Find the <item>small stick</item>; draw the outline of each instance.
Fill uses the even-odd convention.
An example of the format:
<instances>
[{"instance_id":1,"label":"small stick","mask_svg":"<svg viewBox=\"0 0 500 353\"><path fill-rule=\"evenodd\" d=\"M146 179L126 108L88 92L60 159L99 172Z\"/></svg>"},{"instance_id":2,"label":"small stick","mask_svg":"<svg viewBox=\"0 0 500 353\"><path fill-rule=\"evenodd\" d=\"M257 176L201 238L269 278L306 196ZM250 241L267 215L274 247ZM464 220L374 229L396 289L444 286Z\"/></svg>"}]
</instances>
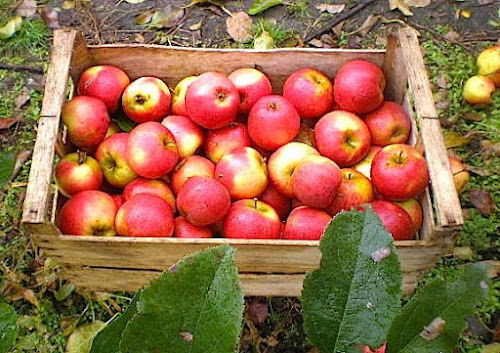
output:
<instances>
[{"instance_id":1,"label":"small stick","mask_svg":"<svg viewBox=\"0 0 500 353\"><path fill-rule=\"evenodd\" d=\"M10 70L15 71L28 71L37 73L42 74L44 73L43 68L39 67L35 67L23 65L14 65L2 63L0 63L0 69Z\"/></svg>"},{"instance_id":2,"label":"small stick","mask_svg":"<svg viewBox=\"0 0 500 353\"><path fill-rule=\"evenodd\" d=\"M427 31L435 37L441 40L457 45L461 46L463 49L473 54L473 50L461 43L457 41L450 39L449 39L437 32L432 29L431 29L412 21L407 20L404 22L407 22L410 26L423 30Z\"/></svg>"},{"instance_id":3,"label":"small stick","mask_svg":"<svg viewBox=\"0 0 500 353\"><path fill-rule=\"evenodd\" d=\"M345 20L351 17L366 7L378 0L369 0L364 3L359 4L354 7L349 11L342 15L335 18L330 21L323 27L307 36L304 41L307 42L321 35L330 31L332 27Z\"/></svg>"}]
</instances>

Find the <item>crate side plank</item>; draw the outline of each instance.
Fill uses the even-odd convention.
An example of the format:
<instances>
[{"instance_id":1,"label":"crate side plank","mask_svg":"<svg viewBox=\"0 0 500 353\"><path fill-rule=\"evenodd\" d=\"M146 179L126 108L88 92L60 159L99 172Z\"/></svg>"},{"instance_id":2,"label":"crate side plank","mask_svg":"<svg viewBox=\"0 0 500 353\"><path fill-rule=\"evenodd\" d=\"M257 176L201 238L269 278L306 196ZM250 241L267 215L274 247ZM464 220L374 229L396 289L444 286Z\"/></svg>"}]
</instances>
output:
<instances>
[{"instance_id":1,"label":"crate side plank","mask_svg":"<svg viewBox=\"0 0 500 353\"><path fill-rule=\"evenodd\" d=\"M400 45L397 36L393 34L390 34L387 40L386 53L383 66L383 70L386 78L386 88L384 94L386 100L390 100L402 104L408 85L408 78L406 74L406 69L404 64L402 61L402 54Z\"/></svg>"}]
</instances>

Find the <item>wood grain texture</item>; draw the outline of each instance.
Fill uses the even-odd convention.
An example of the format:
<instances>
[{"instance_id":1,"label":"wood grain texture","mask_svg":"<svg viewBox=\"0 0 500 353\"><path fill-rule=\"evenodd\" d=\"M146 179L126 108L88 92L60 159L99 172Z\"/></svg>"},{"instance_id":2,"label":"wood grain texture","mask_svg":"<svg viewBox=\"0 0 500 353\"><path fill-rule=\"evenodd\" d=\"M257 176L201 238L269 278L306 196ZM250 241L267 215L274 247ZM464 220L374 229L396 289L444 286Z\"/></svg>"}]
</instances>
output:
<instances>
[{"instance_id":1,"label":"wood grain texture","mask_svg":"<svg viewBox=\"0 0 500 353\"><path fill-rule=\"evenodd\" d=\"M414 102L426 157L428 163L431 180L432 194L438 222L442 227L462 225L464 221L459 198L455 189L447 153L439 120L419 44L415 30L408 28L401 28L398 33L409 82L409 86Z\"/></svg>"},{"instance_id":2,"label":"wood grain texture","mask_svg":"<svg viewBox=\"0 0 500 353\"><path fill-rule=\"evenodd\" d=\"M386 53L384 61L383 68L386 79L386 88L384 94L386 100L390 100L402 104L408 87L408 79L405 66L402 59L402 53L400 43L398 38L395 34L390 34L387 39Z\"/></svg>"},{"instance_id":3,"label":"wood grain texture","mask_svg":"<svg viewBox=\"0 0 500 353\"><path fill-rule=\"evenodd\" d=\"M76 31L56 30L54 34L54 44L52 50L51 62L46 82L45 90L41 113L38 124L37 138L35 143L29 179L24 204L22 221L26 223L44 223L48 218L51 191L53 164L62 106L65 100L68 80L68 74Z\"/></svg>"}]
</instances>

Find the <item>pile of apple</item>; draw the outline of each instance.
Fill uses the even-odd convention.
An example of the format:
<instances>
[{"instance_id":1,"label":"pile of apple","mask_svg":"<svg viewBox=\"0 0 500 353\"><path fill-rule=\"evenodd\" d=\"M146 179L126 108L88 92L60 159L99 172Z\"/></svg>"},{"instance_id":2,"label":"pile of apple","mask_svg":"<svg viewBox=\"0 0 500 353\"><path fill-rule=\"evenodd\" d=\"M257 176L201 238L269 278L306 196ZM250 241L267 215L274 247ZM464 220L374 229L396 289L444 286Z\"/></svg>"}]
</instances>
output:
<instances>
[{"instance_id":1,"label":"pile of apple","mask_svg":"<svg viewBox=\"0 0 500 353\"><path fill-rule=\"evenodd\" d=\"M396 240L412 240L422 223L422 211L416 199L430 183L427 162L418 151L407 144L411 129L410 118L399 104L384 100L385 78L380 68L368 61L354 60L343 64L333 81L319 70L307 68L296 71L287 78L281 95L273 94L271 82L265 74L253 68L240 68L227 76L218 72L207 72L181 80L171 95L166 83L156 77L141 77L132 82L123 70L105 65L90 67L81 75L77 89L78 95L63 106L62 117L69 139L79 150L63 157L56 167L55 176L60 192L69 198L59 213L59 227L64 234L79 235L202 238L220 236L228 238L318 240L333 217L342 210L363 209L369 203ZM121 110L131 120L138 124L129 132L121 132L109 117Z\"/></svg>"},{"instance_id":2,"label":"pile of apple","mask_svg":"<svg viewBox=\"0 0 500 353\"><path fill-rule=\"evenodd\" d=\"M481 52L477 59L478 75L472 76L465 82L463 90L463 98L469 103L475 105L489 105L492 101L492 96L496 88L500 87L500 46L494 46L486 49Z\"/></svg>"}]
</instances>

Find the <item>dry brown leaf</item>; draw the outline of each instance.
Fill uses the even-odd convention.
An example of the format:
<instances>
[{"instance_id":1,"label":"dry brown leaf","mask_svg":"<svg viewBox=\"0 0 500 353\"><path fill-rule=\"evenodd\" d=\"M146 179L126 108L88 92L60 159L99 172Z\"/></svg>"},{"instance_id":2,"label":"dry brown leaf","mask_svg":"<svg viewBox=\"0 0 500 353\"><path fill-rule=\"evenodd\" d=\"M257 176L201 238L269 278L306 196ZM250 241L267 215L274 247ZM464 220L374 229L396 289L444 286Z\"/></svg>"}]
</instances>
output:
<instances>
[{"instance_id":1,"label":"dry brown leaf","mask_svg":"<svg viewBox=\"0 0 500 353\"><path fill-rule=\"evenodd\" d=\"M22 92L16 97L15 101L15 105L16 109L18 109L25 105L30 99L30 94L29 90L25 87L23 87Z\"/></svg>"},{"instance_id":2,"label":"dry brown leaf","mask_svg":"<svg viewBox=\"0 0 500 353\"><path fill-rule=\"evenodd\" d=\"M359 49L362 47L361 44L361 37L357 35L352 35L348 37L347 43L347 47L350 49Z\"/></svg>"},{"instance_id":3,"label":"dry brown leaf","mask_svg":"<svg viewBox=\"0 0 500 353\"><path fill-rule=\"evenodd\" d=\"M255 325L259 325L265 322L269 315L269 312L267 303L263 301L259 300L254 300L249 304L248 309L248 313L250 318L254 324Z\"/></svg>"},{"instance_id":4,"label":"dry brown leaf","mask_svg":"<svg viewBox=\"0 0 500 353\"><path fill-rule=\"evenodd\" d=\"M184 15L184 9L171 4L170 4L160 10L154 12L151 21L150 26L159 29L166 28L170 28L174 27L180 22Z\"/></svg>"},{"instance_id":5,"label":"dry brown leaf","mask_svg":"<svg viewBox=\"0 0 500 353\"><path fill-rule=\"evenodd\" d=\"M202 25L202 21L200 21L196 23L189 26L189 30L194 31L196 31L200 29Z\"/></svg>"},{"instance_id":6,"label":"dry brown leaf","mask_svg":"<svg viewBox=\"0 0 500 353\"><path fill-rule=\"evenodd\" d=\"M323 34L320 36L320 40L323 42L324 46L324 47L329 48L333 47L335 44L335 42L332 37L328 34Z\"/></svg>"},{"instance_id":7,"label":"dry brown leaf","mask_svg":"<svg viewBox=\"0 0 500 353\"><path fill-rule=\"evenodd\" d=\"M309 42L310 45L318 48L322 48L324 45L324 43L320 40L315 38L310 41Z\"/></svg>"},{"instance_id":8,"label":"dry brown leaf","mask_svg":"<svg viewBox=\"0 0 500 353\"><path fill-rule=\"evenodd\" d=\"M58 21L58 12L57 12L52 8L45 6L45 7L41 15L42 19L49 28L54 29L60 28L60 25Z\"/></svg>"},{"instance_id":9,"label":"dry brown leaf","mask_svg":"<svg viewBox=\"0 0 500 353\"><path fill-rule=\"evenodd\" d=\"M404 2L407 6L412 7L416 7L421 8L419 7L424 7L428 6L431 2L431 0L404 0Z\"/></svg>"},{"instance_id":10,"label":"dry brown leaf","mask_svg":"<svg viewBox=\"0 0 500 353\"><path fill-rule=\"evenodd\" d=\"M15 178L21 170L23 166L29 159L31 157L32 151L33 150L29 149L21 152L16 156L16 160L13 171L11 176L11 180L14 180Z\"/></svg>"},{"instance_id":11,"label":"dry brown leaf","mask_svg":"<svg viewBox=\"0 0 500 353\"><path fill-rule=\"evenodd\" d=\"M241 11L233 14L233 16L226 19L226 24L227 32L231 37L234 40L238 42L247 42L253 39L252 26L253 23L252 18L245 12Z\"/></svg>"},{"instance_id":12,"label":"dry brown leaf","mask_svg":"<svg viewBox=\"0 0 500 353\"><path fill-rule=\"evenodd\" d=\"M374 26L379 20L380 17L377 15L370 14L366 19L359 30L358 31L360 35L364 37L365 36L371 31Z\"/></svg>"},{"instance_id":13,"label":"dry brown leaf","mask_svg":"<svg viewBox=\"0 0 500 353\"><path fill-rule=\"evenodd\" d=\"M477 122L479 122L483 120L483 118L479 114L471 112L464 114L463 118L468 121Z\"/></svg>"},{"instance_id":14,"label":"dry brown leaf","mask_svg":"<svg viewBox=\"0 0 500 353\"><path fill-rule=\"evenodd\" d=\"M16 15L28 18L32 16L36 13L37 5L35 1L33 0L24 0L17 6L16 11Z\"/></svg>"},{"instance_id":15,"label":"dry brown leaf","mask_svg":"<svg viewBox=\"0 0 500 353\"><path fill-rule=\"evenodd\" d=\"M444 74L440 74L437 79L437 85L439 88L446 89L447 87L447 79L445 75Z\"/></svg>"},{"instance_id":16,"label":"dry brown leaf","mask_svg":"<svg viewBox=\"0 0 500 353\"><path fill-rule=\"evenodd\" d=\"M468 171L474 174L485 177L486 176L488 176L492 174L491 171L485 168L478 167L474 166L467 165L465 166L467 170Z\"/></svg>"},{"instance_id":17,"label":"dry brown leaf","mask_svg":"<svg viewBox=\"0 0 500 353\"><path fill-rule=\"evenodd\" d=\"M470 201L474 206L477 209L484 215L491 215L495 211L496 207L494 203L490 193L486 190L482 189L475 189L477 190L472 190L468 192L468 196Z\"/></svg>"},{"instance_id":18,"label":"dry brown leaf","mask_svg":"<svg viewBox=\"0 0 500 353\"><path fill-rule=\"evenodd\" d=\"M342 21L333 27L332 26L332 31L336 36L338 39L341 35L342 31L344 25L346 21L344 21L346 20Z\"/></svg>"},{"instance_id":19,"label":"dry brown leaf","mask_svg":"<svg viewBox=\"0 0 500 353\"><path fill-rule=\"evenodd\" d=\"M33 305L37 307L39 307L39 302L33 290L29 289L25 289L23 293L23 298L29 302Z\"/></svg>"},{"instance_id":20,"label":"dry brown leaf","mask_svg":"<svg viewBox=\"0 0 500 353\"><path fill-rule=\"evenodd\" d=\"M13 124L17 122L19 120L15 117L11 117L9 118L0 118L0 130L6 129L10 128Z\"/></svg>"},{"instance_id":21,"label":"dry brown leaf","mask_svg":"<svg viewBox=\"0 0 500 353\"><path fill-rule=\"evenodd\" d=\"M143 25L148 23L152 20L154 13L153 11L147 11L138 15L135 19L135 23L139 25Z\"/></svg>"},{"instance_id":22,"label":"dry brown leaf","mask_svg":"<svg viewBox=\"0 0 500 353\"><path fill-rule=\"evenodd\" d=\"M500 156L500 143L493 143L492 141L486 140L481 142L481 146L482 150L483 153L486 158L490 158L496 156Z\"/></svg>"},{"instance_id":23,"label":"dry brown leaf","mask_svg":"<svg viewBox=\"0 0 500 353\"><path fill-rule=\"evenodd\" d=\"M397 9L401 12L406 16L413 16L413 14L409 7L408 7L404 1L405 0L389 0L389 6L390 10L394 10Z\"/></svg>"},{"instance_id":24,"label":"dry brown leaf","mask_svg":"<svg viewBox=\"0 0 500 353\"><path fill-rule=\"evenodd\" d=\"M75 5L74 1L68 0L66 0L61 4L61 8L65 10L73 9L75 6Z\"/></svg>"},{"instance_id":25,"label":"dry brown leaf","mask_svg":"<svg viewBox=\"0 0 500 353\"><path fill-rule=\"evenodd\" d=\"M333 4L321 3L321 4L314 6L321 12L327 12L330 14L336 14L340 13L345 9L346 5L347 4Z\"/></svg>"}]
</instances>

